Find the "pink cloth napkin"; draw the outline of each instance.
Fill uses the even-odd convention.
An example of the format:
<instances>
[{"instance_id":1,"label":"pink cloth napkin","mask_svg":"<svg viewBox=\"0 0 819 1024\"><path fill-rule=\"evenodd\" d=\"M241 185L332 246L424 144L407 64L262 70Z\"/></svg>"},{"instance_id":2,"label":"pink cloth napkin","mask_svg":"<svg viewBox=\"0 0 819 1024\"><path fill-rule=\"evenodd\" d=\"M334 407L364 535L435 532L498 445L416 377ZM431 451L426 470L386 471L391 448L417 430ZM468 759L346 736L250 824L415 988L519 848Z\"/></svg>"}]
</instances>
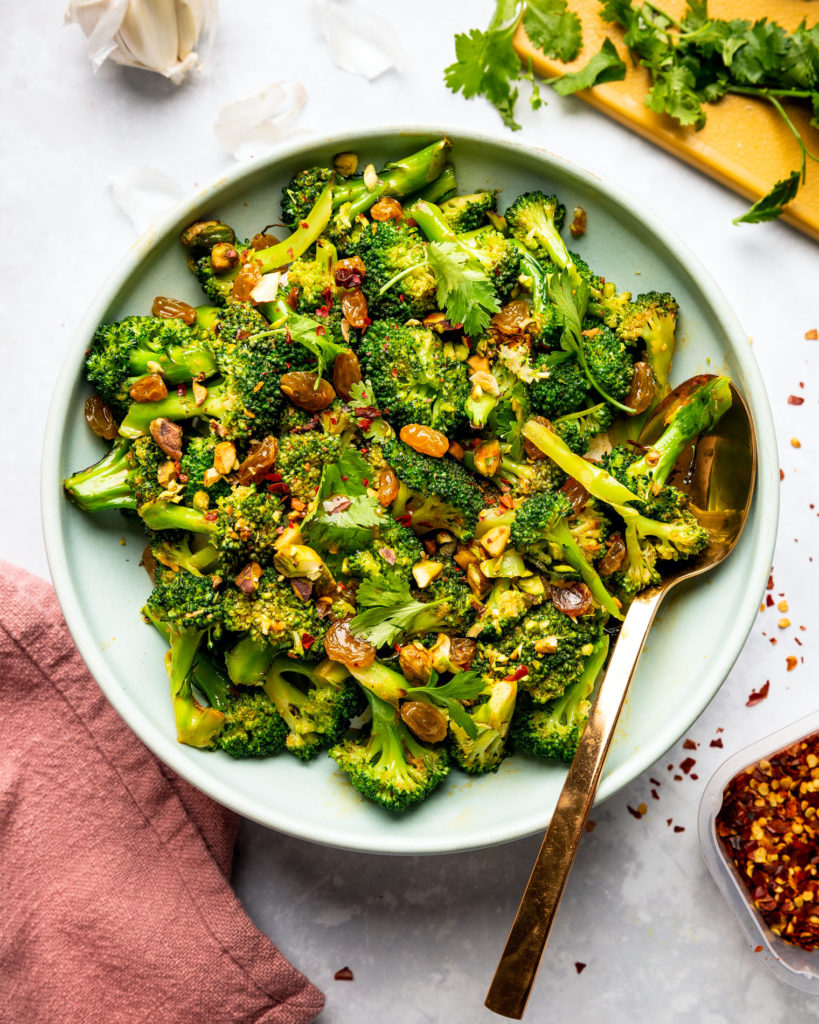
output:
<instances>
[{"instance_id":1,"label":"pink cloth napkin","mask_svg":"<svg viewBox=\"0 0 819 1024\"><path fill-rule=\"evenodd\" d=\"M187 784L159 762L122 721L91 678L70 637L51 586L0 561L0 997L0 1022L13 1024L308 1024L322 1010L323 996L247 918L228 882L238 818Z\"/></svg>"}]
</instances>

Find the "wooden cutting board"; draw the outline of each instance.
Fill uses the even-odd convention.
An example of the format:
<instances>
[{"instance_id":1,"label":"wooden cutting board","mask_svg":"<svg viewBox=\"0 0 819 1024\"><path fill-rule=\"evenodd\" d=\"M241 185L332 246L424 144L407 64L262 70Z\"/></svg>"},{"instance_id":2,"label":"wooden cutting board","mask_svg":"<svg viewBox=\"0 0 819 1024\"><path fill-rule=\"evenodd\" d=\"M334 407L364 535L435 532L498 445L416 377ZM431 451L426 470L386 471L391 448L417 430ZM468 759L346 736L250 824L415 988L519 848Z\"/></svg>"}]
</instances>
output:
<instances>
[{"instance_id":1,"label":"wooden cutting board","mask_svg":"<svg viewBox=\"0 0 819 1024\"><path fill-rule=\"evenodd\" d=\"M799 168L799 147L781 118L769 103L740 96L727 96L718 103L706 105L707 123L701 131L683 128L666 115L657 115L646 108L643 101L651 83L647 70L633 65L622 42L622 30L599 19L599 0L570 0L569 7L581 18L584 46L578 58L568 65L547 57L533 47L521 25L517 32L514 46L523 59L531 59L535 70L546 78L579 68L598 50L607 34L612 39L628 68L624 81L608 83L577 93L578 97L754 202L766 193L774 183ZM753 21L767 17L791 31L805 18L811 26L819 17L819 3L816 10L804 0L710 0L709 13L722 19L741 18ZM781 218L819 241L819 164L808 161L807 181ZM809 111L790 105L787 111L811 150L819 156L819 132L809 126ZM669 0L663 6L673 18L683 15L684 0Z\"/></svg>"}]
</instances>

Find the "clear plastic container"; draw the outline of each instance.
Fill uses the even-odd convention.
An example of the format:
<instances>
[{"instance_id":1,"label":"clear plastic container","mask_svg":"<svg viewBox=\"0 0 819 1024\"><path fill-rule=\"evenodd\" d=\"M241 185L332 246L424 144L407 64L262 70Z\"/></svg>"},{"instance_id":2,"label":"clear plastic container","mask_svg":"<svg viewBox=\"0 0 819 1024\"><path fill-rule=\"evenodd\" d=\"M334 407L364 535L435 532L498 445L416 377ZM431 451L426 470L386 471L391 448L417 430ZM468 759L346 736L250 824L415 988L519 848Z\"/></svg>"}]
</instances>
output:
<instances>
[{"instance_id":1,"label":"clear plastic container","mask_svg":"<svg viewBox=\"0 0 819 1024\"><path fill-rule=\"evenodd\" d=\"M701 801L698 819L698 834L703 857L717 885L737 918L753 950L762 947L756 955L770 972L781 982L807 993L819 995L819 949L809 952L776 936L770 929L755 906L732 861L725 851L716 833L716 818L722 806L724 789L735 776L748 767L807 737L819 732L819 712L815 712L741 750L724 762L708 782Z\"/></svg>"}]
</instances>

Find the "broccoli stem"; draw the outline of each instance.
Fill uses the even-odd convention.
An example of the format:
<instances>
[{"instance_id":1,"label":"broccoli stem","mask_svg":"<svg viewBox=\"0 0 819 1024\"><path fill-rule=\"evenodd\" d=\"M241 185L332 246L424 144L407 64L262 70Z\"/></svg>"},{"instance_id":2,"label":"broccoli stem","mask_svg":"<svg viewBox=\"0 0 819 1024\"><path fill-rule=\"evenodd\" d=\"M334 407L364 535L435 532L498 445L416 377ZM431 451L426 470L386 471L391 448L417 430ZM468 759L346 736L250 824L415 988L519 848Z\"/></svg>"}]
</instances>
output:
<instances>
[{"instance_id":1,"label":"broccoli stem","mask_svg":"<svg viewBox=\"0 0 819 1024\"><path fill-rule=\"evenodd\" d=\"M193 682L204 695L212 707L224 712L230 708L230 682L209 658L200 653L193 666L191 676Z\"/></svg>"},{"instance_id":2,"label":"broccoli stem","mask_svg":"<svg viewBox=\"0 0 819 1024\"><path fill-rule=\"evenodd\" d=\"M363 668L350 665L349 670L354 677L366 690L368 699L372 693L380 700L394 706L407 694L407 683L403 676L376 659L371 665Z\"/></svg>"},{"instance_id":3,"label":"broccoli stem","mask_svg":"<svg viewBox=\"0 0 819 1024\"><path fill-rule=\"evenodd\" d=\"M637 495L632 492L599 467L574 454L555 432L531 419L523 426L523 434L558 465L566 474L579 482L592 496L610 505L621 506L626 502L639 500Z\"/></svg>"},{"instance_id":4,"label":"broccoli stem","mask_svg":"<svg viewBox=\"0 0 819 1024\"><path fill-rule=\"evenodd\" d=\"M256 685L261 683L273 660L272 652L269 645L254 640L249 636L245 636L232 648L226 652L225 659L226 666L229 677L233 683L241 685Z\"/></svg>"},{"instance_id":5,"label":"broccoli stem","mask_svg":"<svg viewBox=\"0 0 819 1024\"><path fill-rule=\"evenodd\" d=\"M404 196L422 188L439 177L446 166L447 154L451 145L448 139L442 139L401 160L388 163L379 174L376 186L370 190L362 179L348 184L347 188L340 186L339 206L346 202L350 203L349 217L351 221L361 213L365 212L384 196Z\"/></svg>"},{"instance_id":6,"label":"broccoli stem","mask_svg":"<svg viewBox=\"0 0 819 1024\"><path fill-rule=\"evenodd\" d=\"M431 203L437 203L451 196L457 190L457 182L454 167L448 163L438 178L420 190L413 200L424 200Z\"/></svg>"},{"instance_id":7,"label":"broccoli stem","mask_svg":"<svg viewBox=\"0 0 819 1024\"><path fill-rule=\"evenodd\" d=\"M224 725L225 715L215 708L204 708L194 698L189 677L205 631L171 625L169 629L170 635L170 651L166 658L166 666L168 673L178 741L199 748L210 747Z\"/></svg>"},{"instance_id":8,"label":"broccoli stem","mask_svg":"<svg viewBox=\"0 0 819 1024\"><path fill-rule=\"evenodd\" d=\"M133 402L120 426L120 435L127 438L133 438L147 434L154 419L163 418L175 421L200 416L219 419L227 412L226 403L228 399L223 390L223 380L217 379L215 383L209 384L207 397L201 405L197 405L193 393L181 395L175 393L156 402Z\"/></svg>"},{"instance_id":9,"label":"broccoli stem","mask_svg":"<svg viewBox=\"0 0 819 1024\"><path fill-rule=\"evenodd\" d=\"M688 401L676 410L662 435L642 457L631 465L626 472L627 476L636 482L648 479L655 485L663 486L673 470L677 460L684 450L701 434L713 428L717 421L731 408L732 400L729 379L723 375L708 382L694 392Z\"/></svg>"},{"instance_id":10,"label":"broccoli stem","mask_svg":"<svg viewBox=\"0 0 819 1024\"><path fill-rule=\"evenodd\" d=\"M146 348L135 348L129 358L129 368L134 376L140 376L151 373L161 373L166 382L174 384L190 381L202 374L208 378L219 371L212 352L204 344L187 348L173 346L163 351Z\"/></svg>"},{"instance_id":11,"label":"broccoli stem","mask_svg":"<svg viewBox=\"0 0 819 1024\"><path fill-rule=\"evenodd\" d=\"M123 509L136 510L137 502L129 481L130 466L127 460L130 443L122 437L116 441L110 451L98 462L66 479L62 485L68 497L83 510L93 512L108 509Z\"/></svg>"},{"instance_id":12,"label":"broccoli stem","mask_svg":"<svg viewBox=\"0 0 819 1024\"><path fill-rule=\"evenodd\" d=\"M147 503L140 507L139 512L140 516L149 528L153 530L179 529L202 534L213 534L216 529L216 523L205 519L205 513L188 507L163 500L158 499Z\"/></svg>"},{"instance_id":13,"label":"broccoli stem","mask_svg":"<svg viewBox=\"0 0 819 1024\"><path fill-rule=\"evenodd\" d=\"M579 546L572 535L565 519L561 519L555 527L546 535L563 548L563 556L566 562L577 571L583 581L588 587L596 601L611 615L622 621L623 615L618 604L608 592L602 580L594 568L588 562Z\"/></svg>"}]
</instances>

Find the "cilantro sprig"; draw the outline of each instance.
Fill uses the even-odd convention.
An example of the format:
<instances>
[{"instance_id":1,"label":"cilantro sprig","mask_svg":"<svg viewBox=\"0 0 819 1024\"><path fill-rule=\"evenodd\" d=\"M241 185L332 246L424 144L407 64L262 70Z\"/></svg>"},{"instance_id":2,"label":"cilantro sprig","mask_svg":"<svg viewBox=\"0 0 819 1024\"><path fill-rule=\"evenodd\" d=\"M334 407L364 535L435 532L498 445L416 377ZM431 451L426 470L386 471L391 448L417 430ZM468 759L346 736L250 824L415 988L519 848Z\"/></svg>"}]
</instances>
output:
<instances>
[{"instance_id":1,"label":"cilantro sprig","mask_svg":"<svg viewBox=\"0 0 819 1024\"><path fill-rule=\"evenodd\" d=\"M465 731L469 738L476 739L478 735L477 727L460 702L477 698L484 688L484 680L480 673L472 671L464 671L456 674L446 683L438 685L438 674L432 669L427 686L407 688L407 697L423 697L444 708L453 722Z\"/></svg>"},{"instance_id":2,"label":"cilantro sprig","mask_svg":"<svg viewBox=\"0 0 819 1024\"><path fill-rule=\"evenodd\" d=\"M444 309L448 320L455 324L462 324L466 335L476 336L482 333L489 323L492 314L501 309L490 280L483 270L476 267L467 252L456 243L448 242L432 242L426 248L427 260L435 276L437 285L437 300L440 308Z\"/></svg>"}]
</instances>

